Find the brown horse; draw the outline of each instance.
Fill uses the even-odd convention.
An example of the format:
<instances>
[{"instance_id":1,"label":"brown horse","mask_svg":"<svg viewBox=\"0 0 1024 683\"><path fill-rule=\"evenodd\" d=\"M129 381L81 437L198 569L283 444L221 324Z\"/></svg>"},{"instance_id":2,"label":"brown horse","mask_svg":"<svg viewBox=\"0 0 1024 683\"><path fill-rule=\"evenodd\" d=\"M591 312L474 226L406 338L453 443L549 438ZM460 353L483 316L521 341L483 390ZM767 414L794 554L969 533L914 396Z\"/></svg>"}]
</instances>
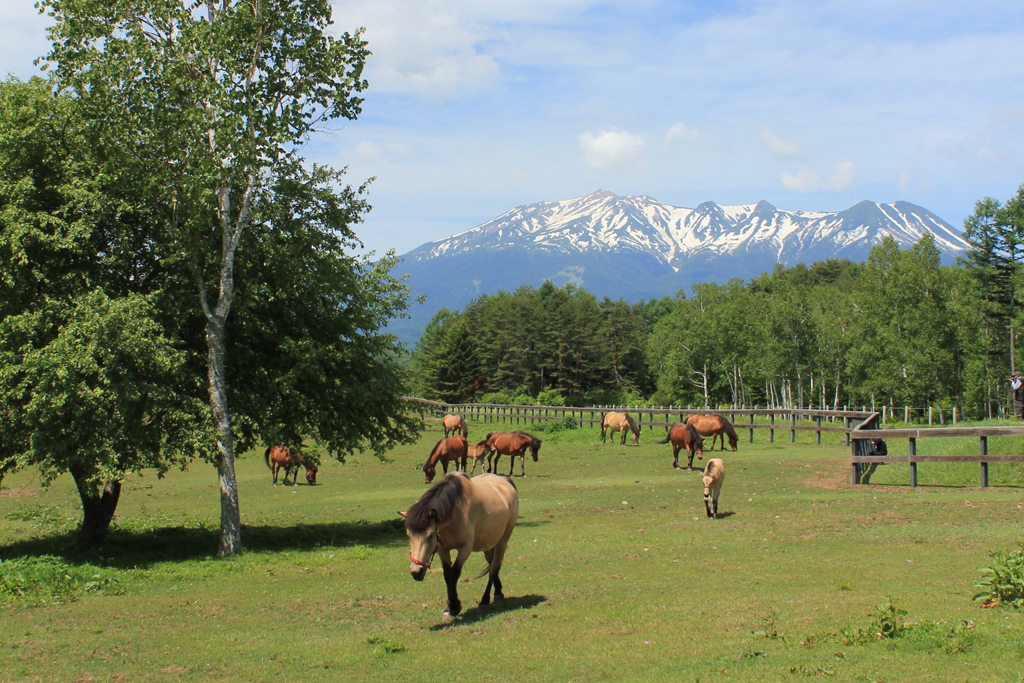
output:
<instances>
[{"instance_id":1,"label":"brown horse","mask_svg":"<svg viewBox=\"0 0 1024 683\"><path fill-rule=\"evenodd\" d=\"M463 436L468 438L468 428L464 417L460 415L448 414L443 417L442 423L445 437L458 432Z\"/></svg>"},{"instance_id":2,"label":"brown horse","mask_svg":"<svg viewBox=\"0 0 1024 683\"><path fill-rule=\"evenodd\" d=\"M483 552L488 565L476 578L489 573L487 585L479 605L490 605L492 585L496 602L504 600L503 589L499 574L508 542L518 519L519 499L515 484L506 477L484 473L470 479L463 471L447 475L422 495L403 515L410 544L410 572L415 581L422 581L435 553L440 554L448 596L444 618L456 617L461 611L461 603L458 598L457 587L462 568L472 552ZM451 556L453 550L457 552L454 563Z\"/></svg>"},{"instance_id":3,"label":"brown horse","mask_svg":"<svg viewBox=\"0 0 1024 683\"><path fill-rule=\"evenodd\" d=\"M472 459L474 463L470 476L474 474L478 463L481 463L488 454L487 443L486 440L474 445L468 445L467 460ZM482 472L487 465L486 464L481 464Z\"/></svg>"},{"instance_id":4,"label":"brown horse","mask_svg":"<svg viewBox=\"0 0 1024 683\"><path fill-rule=\"evenodd\" d=\"M288 474L294 470L293 486L296 485L299 464L306 468L305 478L310 486L315 486L318 469L317 463L311 458L304 458L298 450L293 450L282 444L266 448L265 459L267 466L271 469L273 485L276 486L278 474L282 468L285 472L283 484L287 485Z\"/></svg>"},{"instance_id":5,"label":"brown horse","mask_svg":"<svg viewBox=\"0 0 1024 683\"><path fill-rule=\"evenodd\" d=\"M664 440L657 440L653 443L665 444L671 441L673 446L674 467L679 470L678 457L679 451L685 447L689 455L688 464L688 469L692 470L692 464L695 453L698 458L702 460L704 440L692 425L682 422L678 422L673 424Z\"/></svg>"},{"instance_id":6,"label":"brown horse","mask_svg":"<svg viewBox=\"0 0 1024 683\"><path fill-rule=\"evenodd\" d=\"M688 417L687 423L693 425L702 436L713 436L711 451L715 451L715 442L717 438L721 437L721 450L725 451L725 439L728 435L729 444L733 451L737 451L738 443L738 436L732 424L723 415L704 415L699 414Z\"/></svg>"},{"instance_id":7,"label":"brown horse","mask_svg":"<svg viewBox=\"0 0 1024 683\"><path fill-rule=\"evenodd\" d=\"M436 473L436 465L439 460L446 475L449 462L455 460L457 470L461 463L461 469L465 471L468 442L464 436L459 435L440 440L433 448L422 468L425 475L425 483L431 483Z\"/></svg>"},{"instance_id":8,"label":"brown horse","mask_svg":"<svg viewBox=\"0 0 1024 683\"><path fill-rule=\"evenodd\" d=\"M606 443L606 433L609 428L614 432L617 431L621 434L620 446L625 444L627 428L632 434L632 440L635 446L638 446L639 438L641 434L641 430L628 413L610 412L602 415L602 426L601 431L602 443Z\"/></svg>"},{"instance_id":9,"label":"brown horse","mask_svg":"<svg viewBox=\"0 0 1024 683\"><path fill-rule=\"evenodd\" d=\"M539 449L541 445L541 440L525 432L517 430L510 433L501 432L488 434L486 438L486 447L493 458L493 467L488 457L488 471L497 472L497 464L502 454L511 455L510 477L514 470L515 457L519 455L521 463L521 476L525 477L525 451L529 447L534 463L538 460Z\"/></svg>"}]
</instances>

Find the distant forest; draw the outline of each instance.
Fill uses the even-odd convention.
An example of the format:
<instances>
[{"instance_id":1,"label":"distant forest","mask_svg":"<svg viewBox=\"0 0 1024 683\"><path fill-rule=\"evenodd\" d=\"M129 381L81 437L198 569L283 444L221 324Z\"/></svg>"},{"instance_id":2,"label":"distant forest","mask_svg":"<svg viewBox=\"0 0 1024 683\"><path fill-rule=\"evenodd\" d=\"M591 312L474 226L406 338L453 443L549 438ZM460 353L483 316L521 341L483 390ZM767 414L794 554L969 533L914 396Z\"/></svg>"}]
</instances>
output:
<instances>
[{"instance_id":1,"label":"distant forest","mask_svg":"<svg viewBox=\"0 0 1024 683\"><path fill-rule=\"evenodd\" d=\"M891 238L872 249L865 264L836 259L775 269L750 281L694 285L691 292L633 304L605 297L599 301L583 288L551 284L478 297L460 311L440 310L428 324L413 354L413 368L420 395L452 402L538 403L552 405L635 404L717 406L837 407L866 404L926 407L948 412L955 405L967 419L991 416L1010 405L1007 381L1017 333L1024 319L1018 311L1024 262L1024 186L1006 203L987 198L978 202L963 228L972 249L953 266L940 266L939 253L929 233L910 249L901 250Z\"/></svg>"}]
</instances>

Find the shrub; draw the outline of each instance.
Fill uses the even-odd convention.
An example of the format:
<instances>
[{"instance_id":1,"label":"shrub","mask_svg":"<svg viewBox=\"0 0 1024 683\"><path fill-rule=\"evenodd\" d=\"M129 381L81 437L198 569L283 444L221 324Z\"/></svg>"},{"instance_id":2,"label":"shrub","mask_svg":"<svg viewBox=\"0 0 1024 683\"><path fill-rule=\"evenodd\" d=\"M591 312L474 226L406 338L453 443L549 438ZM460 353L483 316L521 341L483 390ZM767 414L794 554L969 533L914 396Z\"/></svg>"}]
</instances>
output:
<instances>
[{"instance_id":1,"label":"shrub","mask_svg":"<svg viewBox=\"0 0 1024 683\"><path fill-rule=\"evenodd\" d=\"M989 554L993 559L989 566L981 569L983 580L974 586L982 590L974 596L974 600L984 600L986 605L1006 604L1019 609L1024 605L1024 542L1021 549L1007 553L1002 550L997 550Z\"/></svg>"},{"instance_id":2,"label":"shrub","mask_svg":"<svg viewBox=\"0 0 1024 683\"><path fill-rule=\"evenodd\" d=\"M565 400L556 389L547 389L539 393L537 397L537 402L539 405L554 406L565 406Z\"/></svg>"},{"instance_id":3,"label":"shrub","mask_svg":"<svg viewBox=\"0 0 1024 683\"><path fill-rule=\"evenodd\" d=\"M31 604L41 605L70 602L85 593L96 593L114 595L123 592L115 579L104 575L100 568L89 565L70 565L61 558L52 556L39 556L0 561L0 604L23 600Z\"/></svg>"}]
</instances>

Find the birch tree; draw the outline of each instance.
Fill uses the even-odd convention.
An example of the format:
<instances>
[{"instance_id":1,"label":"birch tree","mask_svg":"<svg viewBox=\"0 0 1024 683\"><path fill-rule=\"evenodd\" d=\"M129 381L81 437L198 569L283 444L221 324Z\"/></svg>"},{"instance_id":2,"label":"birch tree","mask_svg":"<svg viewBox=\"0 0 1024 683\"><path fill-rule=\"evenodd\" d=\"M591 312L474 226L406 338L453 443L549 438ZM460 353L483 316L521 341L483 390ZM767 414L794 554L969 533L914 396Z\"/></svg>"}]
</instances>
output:
<instances>
[{"instance_id":1,"label":"birch tree","mask_svg":"<svg viewBox=\"0 0 1024 683\"><path fill-rule=\"evenodd\" d=\"M41 0L41 10L53 17L52 49L46 59L59 89L74 94L82 111L111 152L106 172L142 189L152 202L154 222L148 229L163 231L173 246L173 256L190 274L205 324L208 394L216 435L221 507L220 555L231 554L241 549L239 501L234 469L235 447L228 397L227 324L235 291L235 256L260 205L279 175L292 168L311 132L335 119L354 119L360 113L363 66L369 50L358 31L331 37L331 9L328 0Z\"/></svg>"}]
</instances>

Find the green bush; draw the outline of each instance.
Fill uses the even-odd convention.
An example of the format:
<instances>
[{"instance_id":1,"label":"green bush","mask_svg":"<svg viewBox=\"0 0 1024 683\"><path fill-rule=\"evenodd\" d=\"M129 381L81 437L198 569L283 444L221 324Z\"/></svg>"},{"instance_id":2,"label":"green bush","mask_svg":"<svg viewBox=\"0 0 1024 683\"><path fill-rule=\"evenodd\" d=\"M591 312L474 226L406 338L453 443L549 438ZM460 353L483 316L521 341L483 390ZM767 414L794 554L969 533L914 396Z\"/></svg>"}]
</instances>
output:
<instances>
[{"instance_id":1,"label":"green bush","mask_svg":"<svg viewBox=\"0 0 1024 683\"><path fill-rule=\"evenodd\" d=\"M983 580L974 586L983 589L974 596L974 600L982 600L990 604L1006 604L1016 608L1024 607L1024 542L1021 549L1007 553L1000 549L989 554L993 559L989 566L981 569Z\"/></svg>"},{"instance_id":2,"label":"green bush","mask_svg":"<svg viewBox=\"0 0 1024 683\"><path fill-rule=\"evenodd\" d=\"M9 560L0 560L0 605L22 600L32 604L41 605L72 602L82 594L94 593L114 595L123 593L116 579L105 575L100 568L89 565L71 565L57 556L45 556L20 558Z\"/></svg>"},{"instance_id":3,"label":"green bush","mask_svg":"<svg viewBox=\"0 0 1024 683\"><path fill-rule=\"evenodd\" d=\"M566 404L564 399L556 389L547 389L539 393L536 400L538 405L553 406L565 406Z\"/></svg>"}]
</instances>

